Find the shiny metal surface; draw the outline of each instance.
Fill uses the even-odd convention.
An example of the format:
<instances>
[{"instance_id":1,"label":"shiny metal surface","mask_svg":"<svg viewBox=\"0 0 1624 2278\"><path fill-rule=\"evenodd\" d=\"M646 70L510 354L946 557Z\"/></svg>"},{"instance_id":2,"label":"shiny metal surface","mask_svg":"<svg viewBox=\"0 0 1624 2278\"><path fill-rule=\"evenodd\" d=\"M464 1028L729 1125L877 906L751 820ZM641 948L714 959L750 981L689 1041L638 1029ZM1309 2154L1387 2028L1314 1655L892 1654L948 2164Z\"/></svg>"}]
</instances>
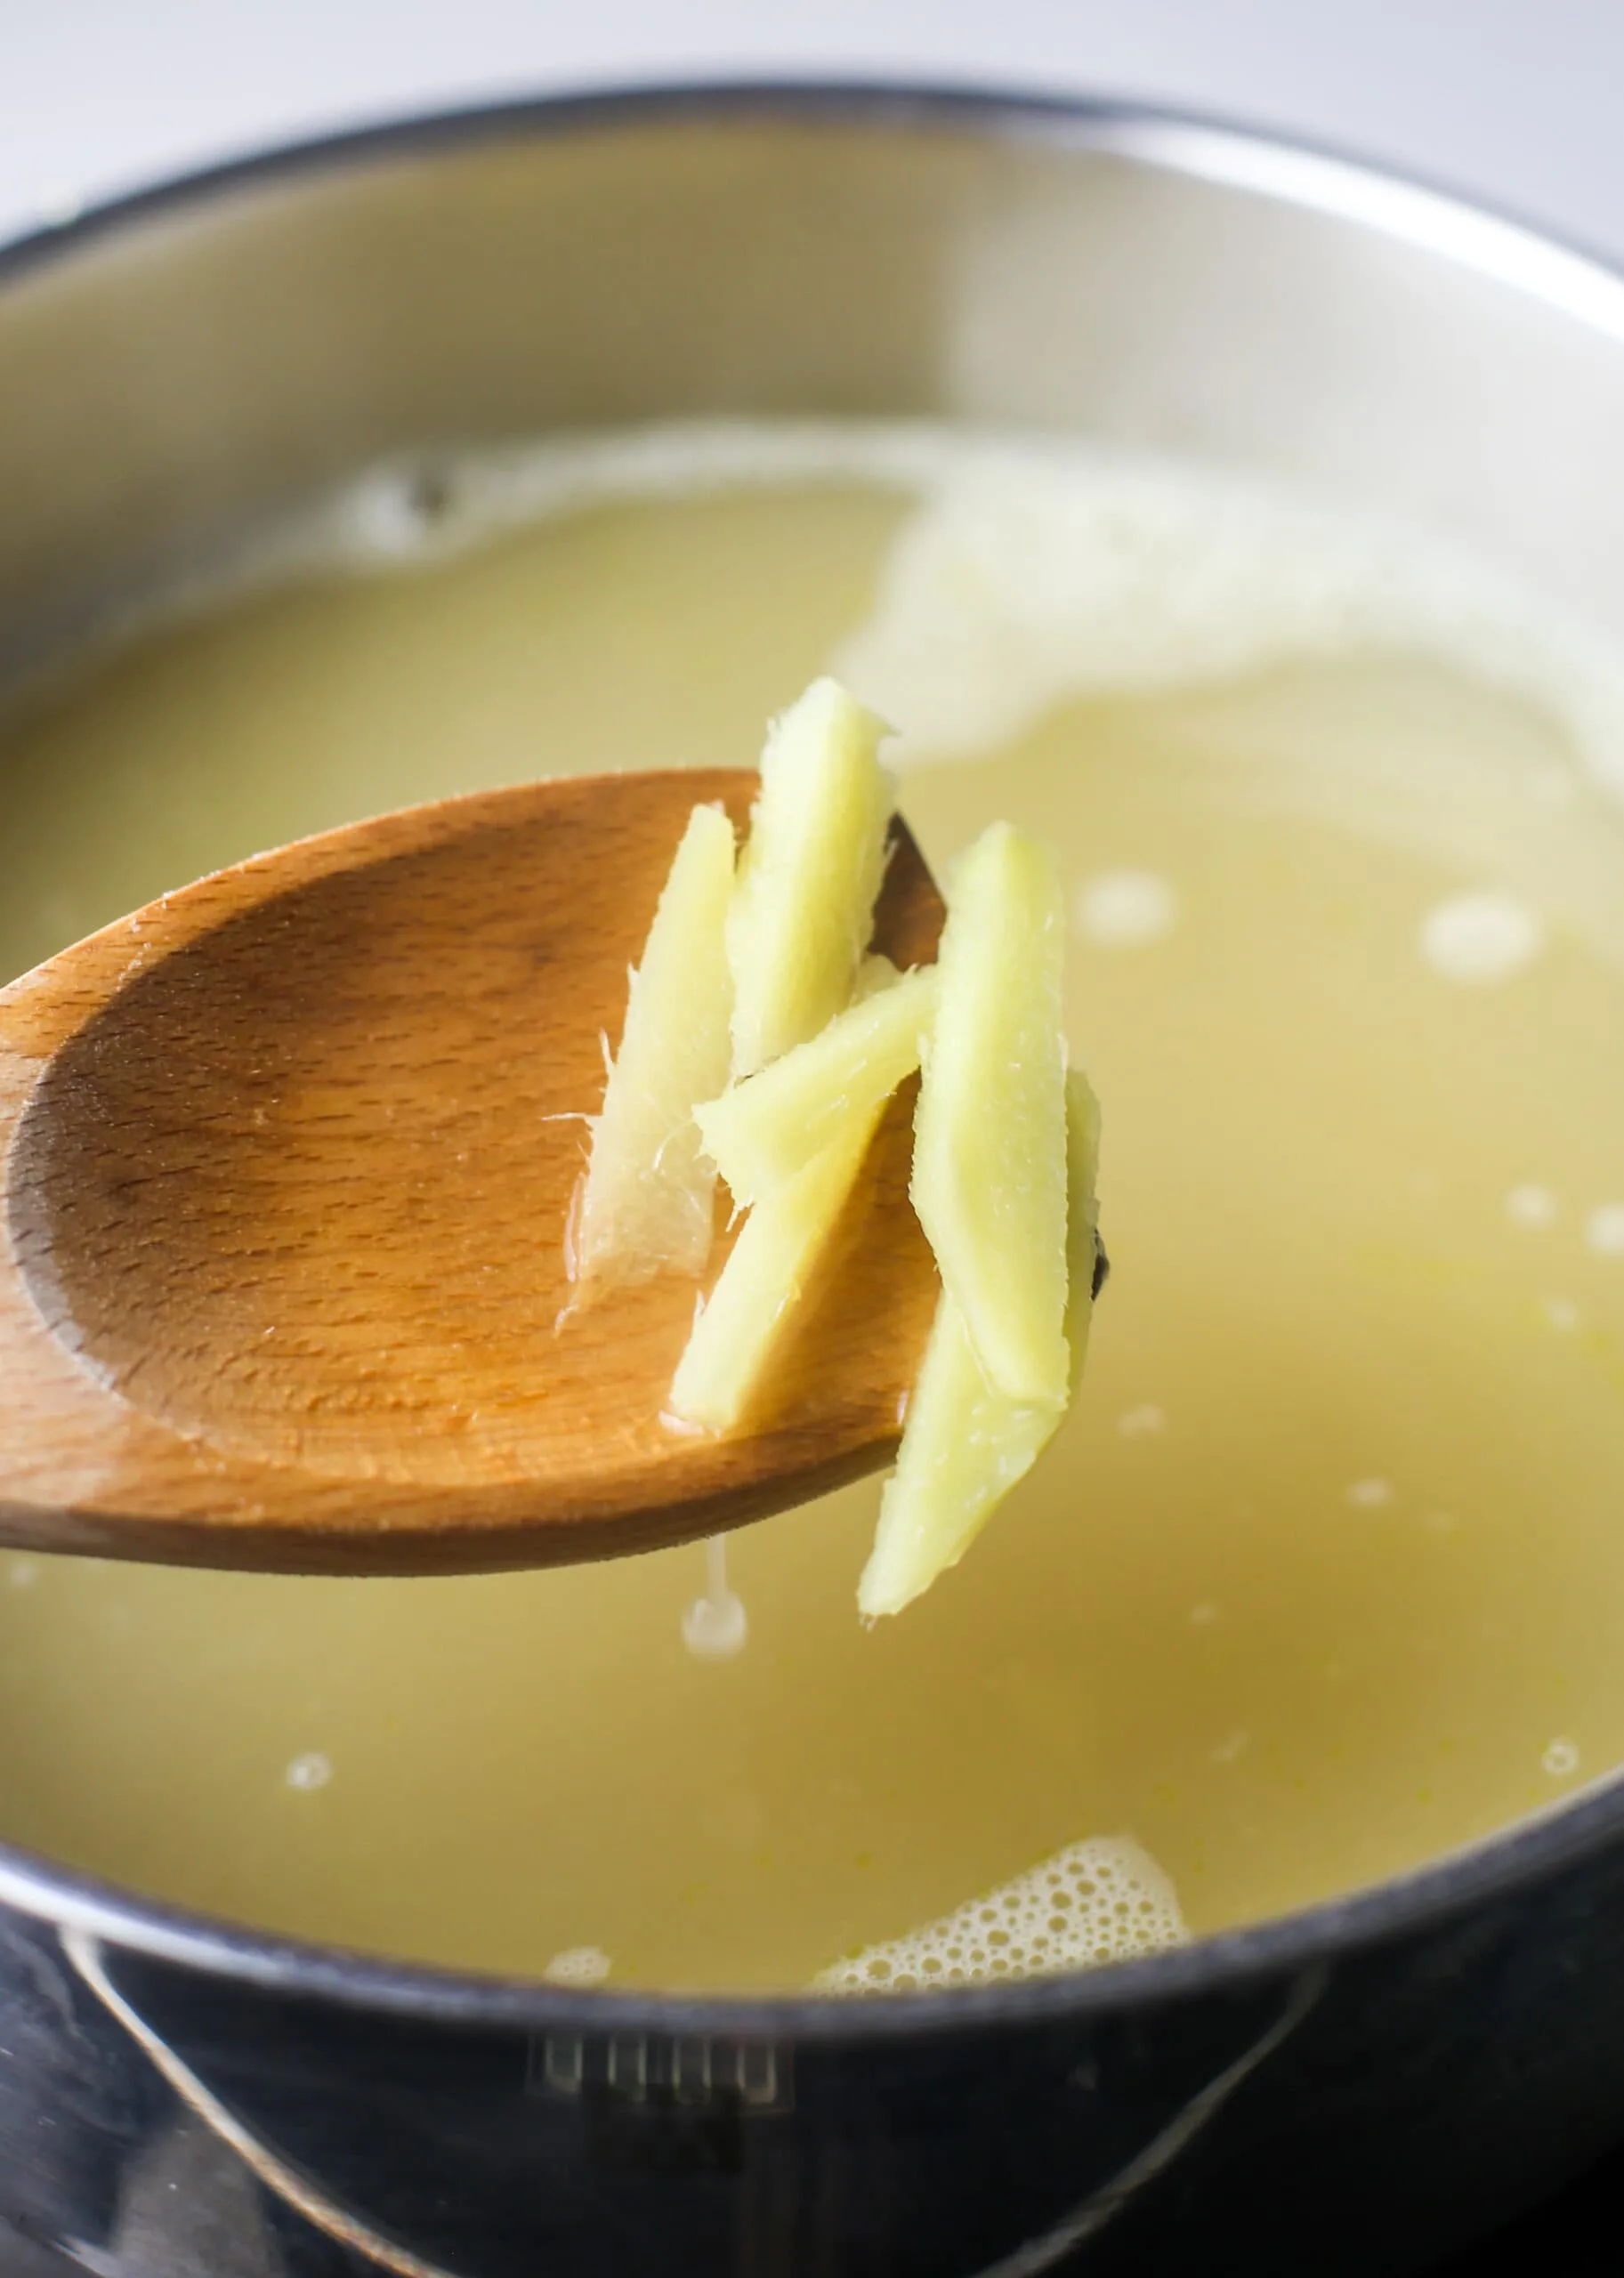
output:
<instances>
[{"instance_id":1,"label":"shiny metal surface","mask_svg":"<svg viewBox=\"0 0 1624 2278\"><path fill-rule=\"evenodd\" d=\"M1620 371L1624 286L1584 259L1426 191L1212 126L1053 106L751 93L562 104L373 135L206 178L13 250L0 326L0 621L13 652L157 562L197 550L363 460L408 446L697 412L926 413L1065 426L1200 452L1411 513L1537 575L1557 596L1624 626Z\"/></svg>"},{"instance_id":2,"label":"shiny metal surface","mask_svg":"<svg viewBox=\"0 0 1624 2278\"><path fill-rule=\"evenodd\" d=\"M231 169L0 254L0 658L20 668L131 593L365 461L400 448L696 412L925 414L1065 428L1194 453L1410 516L1534 579L1604 631L1624 632L1624 284L1581 258L1423 190L1212 126L1113 111L947 97L747 90L549 105L407 127ZM1125 1969L1002 1991L852 2007L583 1995L363 1962L200 1923L0 1850L0 2278L81 2269L121 2278L303 2278L380 2268L481 2278L559 2272L920 2273L920 2278L1014 2278L1056 2268L1325 2272L1410 2267L1549 2185L1624 2125L1624 1962L1608 1927L1624 1900L1624 1798L1614 1787L1399 1886Z\"/></svg>"}]
</instances>

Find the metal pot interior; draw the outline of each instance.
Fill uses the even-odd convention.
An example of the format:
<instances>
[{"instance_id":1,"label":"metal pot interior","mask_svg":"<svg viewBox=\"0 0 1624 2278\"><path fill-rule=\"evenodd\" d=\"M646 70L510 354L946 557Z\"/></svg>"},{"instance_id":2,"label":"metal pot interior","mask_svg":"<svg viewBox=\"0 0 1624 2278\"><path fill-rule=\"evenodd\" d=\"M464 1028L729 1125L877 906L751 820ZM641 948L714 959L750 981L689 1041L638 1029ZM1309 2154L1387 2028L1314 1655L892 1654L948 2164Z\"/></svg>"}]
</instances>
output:
<instances>
[{"instance_id":1,"label":"metal pot interior","mask_svg":"<svg viewBox=\"0 0 1624 2278\"><path fill-rule=\"evenodd\" d=\"M1531 582L1604 634L1624 638L1624 284L1516 228L1337 162L1208 126L1116 111L952 97L748 91L553 104L401 127L232 168L24 243L0 260L0 666L17 671L72 640L96 617L368 462L414 448L698 415L924 416L1061 431L1199 456L1416 521ZM1302 1920L1293 1936L1303 1951L1456 1900L1466 1886L1434 1876ZM10 1890L173 1951L189 1944L164 1914L20 1869ZM1547 1849L1601 1839L1624 1806L1596 1797L1565 1825L1489 1846L1466 1881L1525 1878ZM1134 1968L1170 1988L1210 1967L1248 1968L1266 1932ZM211 1949L229 1967L305 1970L229 1939ZM423 1975L378 1972L397 1999L414 1999Z\"/></svg>"}]
</instances>

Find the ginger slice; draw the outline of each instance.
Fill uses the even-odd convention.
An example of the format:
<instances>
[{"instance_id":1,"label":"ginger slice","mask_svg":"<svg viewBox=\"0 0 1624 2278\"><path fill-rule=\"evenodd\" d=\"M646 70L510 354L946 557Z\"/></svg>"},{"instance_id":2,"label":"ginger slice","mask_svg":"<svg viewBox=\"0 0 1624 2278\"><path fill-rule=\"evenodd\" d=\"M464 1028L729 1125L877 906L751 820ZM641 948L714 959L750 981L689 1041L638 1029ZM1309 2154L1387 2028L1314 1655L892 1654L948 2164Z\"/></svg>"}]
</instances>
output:
<instances>
[{"instance_id":1,"label":"ginger slice","mask_svg":"<svg viewBox=\"0 0 1624 2278\"><path fill-rule=\"evenodd\" d=\"M700 1305L668 1395L673 1418L718 1433L744 1420L851 1192L889 1096L917 1065L923 1070L910 1192L942 1274L943 1288L858 1597L865 1618L900 1611L959 1557L1056 1430L1080 1369L1091 1317L1095 1256L1098 1107L1080 1074L1066 1075L1059 1016L1063 916L1056 877L1043 852L1006 823L987 829L956 866L937 965L904 974L865 950L883 871L892 788L876 756L882 724L833 682L817 682L770 732L749 841L735 872L732 828L718 809L695 808L671 869L632 990L576 1213L571 1271L578 1278L641 1279L667 1265L698 1274L709 1250L717 1167L748 1215L709 1299Z\"/></svg>"},{"instance_id":2,"label":"ginger slice","mask_svg":"<svg viewBox=\"0 0 1624 2278\"><path fill-rule=\"evenodd\" d=\"M940 992L936 1020L923 1062L911 1190L914 1203L990 1388L1015 1404L1063 1406L1071 1361L1064 1334L1067 1297L1067 1134L1060 987L1064 936L1063 903L1053 866L1039 847L1006 822L983 831L954 868L939 957Z\"/></svg>"},{"instance_id":3,"label":"ginger slice","mask_svg":"<svg viewBox=\"0 0 1624 2278\"><path fill-rule=\"evenodd\" d=\"M770 1066L693 1111L705 1145L739 1206L752 1204L796 1174L840 1132L853 1111L880 1105L919 1063L921 1046L934 1018L938 985L935 968L926 967L898 976L893 968L863 975L872 991L832 1020L816 1037L788 1052Z\"/></svg>"},{"instance_id":4,"label":"ginger slice","mask_svg":"<svg viewBox=\"0 0 1624 2278\"><path fill-rule=\"evenodd\" d=\"M734 983L731 1075L747 1077L814 1035L847 1006L872 926L873 908L883 877L893 786L877 758L885 724L833 680L818 679L770 731L761 761L762 782L727 920L727 953ZM710 1098L721 1086L714 1084L692 1097Z\"/></svg>"},{"instance_id":5,"label":"ginger slice","mask_svg":"<svg viewBox=\"0 0 1624 2278\"><path fill-rule=\"evenodd\" d=\"M755 1201L710 1297L699 1313L670 1389L667 1406L674 1416L716 1433L733 1428L747 1409L772 1359L776 1346L852 1188L883 1110L884 1100L849 1111L837 1134L793 1176Z\"/></svg>"},{"instance_id":6,"label":"ginger slice","mask_svg":"<svg viewBox=\"0 0 1624 2278\"><path fill-rule=\"evenodd\" d=\"M1061 1423L1066 1402L1014 1402L988 1382L962 1313L950 1292L943 1290L909 1405L897 1466L884 1490L874 1546L858 1587L859 1612L866 1620L897 1613L963 1556L1000 1502L1031 1466ZM1065 1327L1071 1387L1080 1378L1093 1308L1097 1210L1095 1200L1099 1130L1098 1103L1079 1070L1066 1076L1069 1302Z\"/></svg>"},{"instance_id":7,"label":"ginger slice","mask_svg":"<svg viewBox=\"0 0 1624 2278\"><path fill-rule=\"evenodd\" d=\"M717 807L695 807L665 883L640 965L632 974L622 1040L610 1070L602 1111L593 1120L589 1162L573 1216L570 1240L570 1277L578 1282L638 1282L667 1269L697 1277L704 1270L711 1247L715 1172L692 1119L693 1102L712 1095L725 1080L730 1062L732 989L723 936L734 878L734 833L728 817Z\"/></svg>"}]
</instances>

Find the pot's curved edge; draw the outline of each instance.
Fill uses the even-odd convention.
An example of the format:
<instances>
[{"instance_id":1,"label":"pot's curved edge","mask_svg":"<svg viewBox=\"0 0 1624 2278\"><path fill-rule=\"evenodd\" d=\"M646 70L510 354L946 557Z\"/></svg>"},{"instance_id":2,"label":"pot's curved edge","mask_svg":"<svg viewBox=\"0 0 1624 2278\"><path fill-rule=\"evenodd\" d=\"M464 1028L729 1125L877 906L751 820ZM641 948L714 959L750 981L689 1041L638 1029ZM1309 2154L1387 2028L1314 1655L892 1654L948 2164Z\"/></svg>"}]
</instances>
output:
<instances>
[{"instance_id":1,"label":"pot's curved edge","mask_svg":"<svg viewBox=\"0 0 1624 2278\"><path fill-rule=\"evenodd\" d=\"M667 1994L650 1990L581 1991L529 1979L403 1961L252 1928L125 1890L14 1846L0 1844L0 1905L104 1943L295 1998L305 1996L448 2024L594 2033L634 2031L799 2041L904 2039L1162 2006L1192 1991L1236 1993L1399 1940L1480 1903L1507 1899L1624 1837L1624 1771L1478 1844L1364 1889L1139 1959L1006 1984L864 1998L812 1995Z\"/></svg>"},{"instance_id":2,"label":"pot's curved edge","mask_svg":"<svg viewBox=\"0 0 1624 2278\"><path fill-rule=\"evenodd\" d=\"M1121 152L1172 171L1220 182L1360 222L1469 266L1624 339L1624 264L1541 221L1438 178L1373 160L1353 149L1256 122L1131 99L974 81L788 77L636 81L381 118L254 150L72 209L0 238L0 286L130 228L246 190L349 167L509 139L593 132L613 126L763 117L884 126L960 125L1016 138Z\"/></svg>"},{"instance_id":3,"label":"pot's curved edge","mask_svg":"<svg viewBox=\"0 0 1624 2278\"><path fill-rule=\"evenodd\" d=\"M304 1995L452 2024L602 2032L630 2028L788 2040L883 2040L1160 2005L1192 1991L1235 1991L1394 1940L1475 1903L1515 1893L1624 1834L1624 1771L1481 1842L1369 1888L1140 1959L1008 1985L867 1999L589 1992L389 1959L254 1930L133 1894L14 1846L0 1843L0 1906L117 1946L294 1997ZM1433 252L1624 341L1624 274L1601 255L1482 201L1323 146L1208 116L1121 101L968 85L783 79L654 84L518 100L382 121L279 146L156 183L0 242L0 292L119 233L255 187L488 141L693 119L772 117L893 127L955 126L1105 151L1339 216Z\"/></svg>"}]
</instances>

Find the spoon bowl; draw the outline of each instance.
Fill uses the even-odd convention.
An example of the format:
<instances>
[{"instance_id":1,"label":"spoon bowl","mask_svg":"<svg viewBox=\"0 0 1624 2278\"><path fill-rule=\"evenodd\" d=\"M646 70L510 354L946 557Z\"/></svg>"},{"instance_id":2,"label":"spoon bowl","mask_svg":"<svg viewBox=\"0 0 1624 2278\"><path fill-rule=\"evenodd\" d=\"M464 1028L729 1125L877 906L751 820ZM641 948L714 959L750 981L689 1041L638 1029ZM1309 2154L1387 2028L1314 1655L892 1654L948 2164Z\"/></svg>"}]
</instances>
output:
<instances>
[{"instance_id":1,"label":"spoon bowl","mask_svg":"<svg viewBox=\"0 0 1624 2278\"><path fill-rule=\"evenodd\" d=\"M432 804L304 840L206 878L82 941L0 993L0 1144L6 1170L0 1276L0 1537L12 1544L223 1566L367 1572L455 1571L575 1562L700 1536L820 1493L890 1460L937 1294L929 1250L908 1205L912 1086L894 1099L762 1407L740 1432L716 1439L675 1426L661 1411L692 1317L697 1285L671 1273L583 1301L567 1277L564 1226L634 964L691 806L718 799L742 827L759 779L751 771L566 778ZM926 866L898 822L874 942L901 965L932 959L944 912Z\"/></svg>"}]
</instances>

